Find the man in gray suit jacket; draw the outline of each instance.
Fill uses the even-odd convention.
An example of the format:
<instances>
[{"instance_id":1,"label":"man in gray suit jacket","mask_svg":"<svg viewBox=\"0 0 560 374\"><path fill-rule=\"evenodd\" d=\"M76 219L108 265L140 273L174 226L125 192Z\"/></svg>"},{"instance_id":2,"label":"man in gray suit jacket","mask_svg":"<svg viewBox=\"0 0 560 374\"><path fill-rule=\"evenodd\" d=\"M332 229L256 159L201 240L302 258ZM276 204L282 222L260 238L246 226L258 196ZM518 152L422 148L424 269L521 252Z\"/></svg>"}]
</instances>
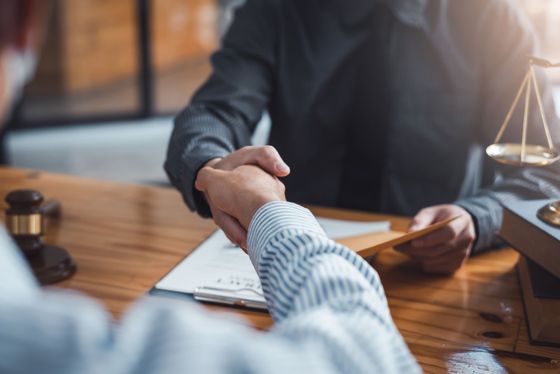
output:
<instances>
[{"instance_id":1,"label":"man in gray suit jacket","mask_svg":"<svg viewBox=\"0 0 560 374\"><path fill-rule=\"evenodd\" d=\"M197 93L188 107L177 116L165 166L171 181L182 193L189 207L204 216L212 216L233 241L244 245L246 233L232 217L221 214L194 187L199 169L205 165L226 170L244 164L257 164L272 174L284 178L290 200L303 203L415 216L411 229L417 229L453 216L461 216L441 230L400 249L419 262L426 271L449 273L459 268L469 254L492 246L501 221L501 203L505 200L559 196L557 169L504 168L484 157L484 148L492 142L528 67L528 55L534 53L534 38L528 22L509 0L450 1L446 0L248 0L237 12L221 48L212 58L214 72ZM248 147L251 135L264 110L269 112L272 122L269 147ZM520 133L513 126L506 136L519 143ZM534 127L531 134L536 136L541 129ZM544 94L550 110L550 94Z\"/></svg>"}]
</instances>

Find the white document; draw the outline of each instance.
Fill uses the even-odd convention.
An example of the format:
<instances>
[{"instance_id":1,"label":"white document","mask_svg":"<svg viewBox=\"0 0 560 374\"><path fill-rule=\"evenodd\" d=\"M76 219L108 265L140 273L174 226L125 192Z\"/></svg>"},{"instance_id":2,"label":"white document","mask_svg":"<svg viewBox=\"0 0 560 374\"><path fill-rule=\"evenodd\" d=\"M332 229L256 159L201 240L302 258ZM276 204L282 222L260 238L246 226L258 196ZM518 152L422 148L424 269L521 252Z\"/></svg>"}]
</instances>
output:
<instances>
[{"instance_id":1,"label":"white document","mask_svg":"<svg viewBox=\"0 0 560 374\"><path fill-rule=\"evenodd\" d=\"M183 260L168 274L156 284L155 289L191 294L200 300L262 309L266 309L266 305L259 279L249 258L240 248L232 244L221 230L217 230L187 257ZM390 223L386 221L366 222L317 218L329 238L336 239L386 231L390 230Z\"/></svg>"},{"instance_id":2,"label":"white document","mask_svg":"<svg viewBox=\"0 0 560 374\"><path fill-rule=\"evenodd\" d=\"M317 220L325 232L328 237L334 240L379 232L385 232L390 230L390 222L386 221L376 221L372 222L354 221L341 220L325 218L317 218Z\"/></svg>"}]
</instances>

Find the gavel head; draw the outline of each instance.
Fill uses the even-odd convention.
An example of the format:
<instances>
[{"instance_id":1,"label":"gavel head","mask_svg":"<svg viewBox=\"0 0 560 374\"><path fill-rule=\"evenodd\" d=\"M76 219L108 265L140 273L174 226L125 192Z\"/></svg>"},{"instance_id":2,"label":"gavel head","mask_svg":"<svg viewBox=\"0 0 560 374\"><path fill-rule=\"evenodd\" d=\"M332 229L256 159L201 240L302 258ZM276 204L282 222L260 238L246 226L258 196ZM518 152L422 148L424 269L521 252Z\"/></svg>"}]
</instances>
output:
<instances>
[{"instance_id":1,"label":"gavel head","mask_svg":"<svg viewBox=\"0 0 560 374\"><path fill-rule=\"evenodd\" d=\"M14 214L27 214L30 212L38 212L41 204L44 200L43 195L39 191L22 189L13 191L6 195L5 200L10 206L10 210L14 212Z\"/></svg>"},{"instance_id":2,"label":"gavel head","mask_svg":"<svg viewBox=\"0 0 560 374\"><path fill-rule=\"evenodd\" d=\"M13 237L24 252L29 255L38 252L42 247L41 237L44 233L44 224L43 215L40 207L44 200L43 196L40 192L33 190L18 190L10 192L4 200L8 203L9 207L6 211L6 225L8 230Z\"/></svg>"}]
</instances>

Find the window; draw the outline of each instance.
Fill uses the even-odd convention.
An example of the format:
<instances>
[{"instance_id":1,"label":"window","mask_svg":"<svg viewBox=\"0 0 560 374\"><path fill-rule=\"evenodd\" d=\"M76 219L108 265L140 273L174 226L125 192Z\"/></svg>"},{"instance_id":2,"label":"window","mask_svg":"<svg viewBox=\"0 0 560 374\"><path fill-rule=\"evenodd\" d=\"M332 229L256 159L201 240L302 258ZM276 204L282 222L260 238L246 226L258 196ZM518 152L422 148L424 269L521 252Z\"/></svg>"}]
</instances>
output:
<instances>
[{"instance_id":1,"label":"window","mask_svg":"<svg viewBox=\"0 0 560 374\"><path fill-rule=\"evenodd\" d=\"M538 38L542 57L550 60L554 62L560 62L560 1L556 0L518 0L524 8L532 22ZM560 84L560 68L558 69L550 69L548 72L549 75L556 83Z\"/></svg>"},{"instance_id":2,"label":"window","mask_svg":"<svg viewBox=\"0 0 560 374\"><path fill-rule=\"evenodd\" d=\"M134 113L139 110L138 81L139 66L138 61L138 30L136 4L135 0L58 0L54 2L48 33L42 51L37 73L34 80L28 88L19 113L19 123L64 123L73 119L104 116L108 117L119 116Z\"/></svg>"},{"instance_id":3,"label":"window","mask_svg":"<svg viewBox=\"0 0 560 374\"><path fill-rule=\"evenodd\" d=\"M211 74L210 55L218 46L220 37L230 20L231 10L241 0L55 0L47 37L41 54L37 73L15 115L15 127L29 127L71 124L175 114L188 102L196 89Z\"/></svg>"}]
</instances>

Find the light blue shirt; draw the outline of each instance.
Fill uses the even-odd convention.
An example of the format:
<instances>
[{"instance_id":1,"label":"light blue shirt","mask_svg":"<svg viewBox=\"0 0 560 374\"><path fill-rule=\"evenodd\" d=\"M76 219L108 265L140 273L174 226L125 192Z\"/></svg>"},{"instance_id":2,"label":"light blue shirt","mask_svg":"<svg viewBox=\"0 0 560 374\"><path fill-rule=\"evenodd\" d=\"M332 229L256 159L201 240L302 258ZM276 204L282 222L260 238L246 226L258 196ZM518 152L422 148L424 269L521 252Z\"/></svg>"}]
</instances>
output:
<instances>
[{"instance_id":1,"label":"light blue shirt","mask_svg":"<svg viewBox=\"0 0 560 374\"><path fill-rule=\"evenodd\" d=\"M310 212L294 203L277 202L267 204L257 212L250 225L248 242L250 257L261 279L269 309L276 323L270 332L262 333L231 320L231 316L208 315L199 305L149 298L142 299L116 323L108 312L93 300L68 291L41 290L23 260L6 234L0 235L0 373L206 373L412 373L421 371L392 321L379 277L369 265L350 250L328 239Z\"/></svg>"}]
</instances>

